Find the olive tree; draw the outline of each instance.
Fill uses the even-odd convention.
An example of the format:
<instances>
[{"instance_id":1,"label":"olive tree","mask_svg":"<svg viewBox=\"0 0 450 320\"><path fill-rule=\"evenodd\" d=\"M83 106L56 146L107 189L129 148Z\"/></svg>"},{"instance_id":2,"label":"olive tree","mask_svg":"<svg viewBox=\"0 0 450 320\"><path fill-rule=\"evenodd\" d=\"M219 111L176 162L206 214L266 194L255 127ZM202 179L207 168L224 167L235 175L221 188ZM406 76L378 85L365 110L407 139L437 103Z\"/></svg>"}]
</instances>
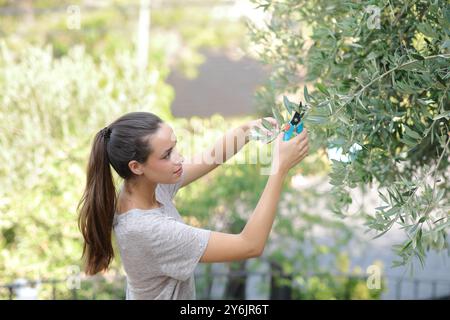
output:
<instances>
[{"instance_id":1,"label":"olive tree","mask_svg":"<svg viewBox=\"0 0 450 320\"><path fill-rule=\"evenodd\" d=\"M347 158L331 161L330 183L334 186L329 201L333 212L346 217L350 203L349 188L376 185L383 205L375 209L373 214L363 213L368 229L376 232L375 237L383 235L396 225L404 229L408 239L394 248L400 258L393 265L410 265L416 256L423 265L427 250L448 250L449 210L449 162L450 108L449 104L450 28L450 6L447 1L405 1L385 0L355 1L319 0L310 1L298 0L270 1L254 1L256 7L266 12L268 17L263 26L247 21L251 37L261 60L273 67L270 82L256 94L264 114L269 113L273 105L281 103L283 94L301 97L309 106L303 121L311 133L313 150L339 147ZM286 113L282 113L285 122L289 119Z\"/></svg>"}]
</instances>

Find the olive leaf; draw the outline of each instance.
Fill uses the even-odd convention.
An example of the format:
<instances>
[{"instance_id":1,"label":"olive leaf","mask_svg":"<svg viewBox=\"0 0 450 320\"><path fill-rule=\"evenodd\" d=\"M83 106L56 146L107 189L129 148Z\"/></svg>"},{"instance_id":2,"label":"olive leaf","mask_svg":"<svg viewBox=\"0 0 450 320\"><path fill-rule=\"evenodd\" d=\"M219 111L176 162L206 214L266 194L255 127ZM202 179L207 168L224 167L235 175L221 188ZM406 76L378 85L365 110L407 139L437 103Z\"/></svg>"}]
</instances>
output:
<instances>
[{"instance_id":1,"label":"olive leaf","mask_svg":"<svg viewBox=\"0 0 450 320\"><path fill-rule=\"evenodd\" d=\"M272 107L272 112L274 116L275 120L276 119L279 126L280 127L285 123L284 119L277 107Z\"/></svg>"},{"instance_id":2,"label":"olive leaf","mask_svg":"<svg viewBox=\"0 0 450 320\"><path fill-rule=\"evenodd\" d=\"M320 83L316 83L316 86L319 91L323 93L327 96L330 96L330 94L326 87L322 84Z\"/></svg>"},{"instance_id":3,"label":"olive leaf","mask_svg":"<svg viewBox=\"0 0 450 320\"><path fill-rule=\"evenodd\" d=\"M304 89L304 96L305 100L307 103L311 103L311 98L308 92L307 86L305 84Z\"/></svg>"},{"instance_id":4,"label":"olive leaf","mask_svg":"<svg viewBox=\"0 0 450 320\"><path fill-rule=\"evenodd\" d=\"M406 135L415 140L420 140L422 138L421 135L414 131L406 125L404 126Z\"/></svg>"},{"instance_id":5,"label":"olive leaf","mask_svg":"<svg viewBox=\"0 0 450 320\"><path fill-rule=\"evenodd\" d=\"M264 127L265 128L270 131L272 131L274 127L269 121L264 118L262 118L262 124Z\"/></svg>"},{"instance_id":6,"label":"olive leaf","mask_svg":"<svg viewBox=\"0 0 450 320\"><path fill-rule=\"evenodd\" d=\"M297 105L293 103L290 101L289 100L286 96L283 96L283 102L286 109L288 110L289 114L292 114L293 111L297 109Z\"/></svg>"}]
</instances>

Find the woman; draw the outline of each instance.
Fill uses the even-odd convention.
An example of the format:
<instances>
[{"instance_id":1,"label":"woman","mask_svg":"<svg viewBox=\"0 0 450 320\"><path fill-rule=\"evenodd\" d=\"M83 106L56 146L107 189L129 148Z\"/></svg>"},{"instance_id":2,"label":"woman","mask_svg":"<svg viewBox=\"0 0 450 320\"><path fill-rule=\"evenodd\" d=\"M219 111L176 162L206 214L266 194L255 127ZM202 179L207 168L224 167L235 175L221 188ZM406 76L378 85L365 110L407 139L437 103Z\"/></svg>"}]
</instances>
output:
<instances>
[{"instance_id":1,"label":"woman","mask_svg":"<svg viewBox=\"0 0 450 320\"><path fill-rule=\"evenodd\" d=\"M306 129L299 135L289 141L282 141L282 132L275 141L278 150L272 160L272 172L255 210L240 234L230 234L197 228L184 224L172 201L178 189L191 183L212 170L228 158L210 164L205 161L205 155L217 158L214 151L228 148L226 141L233 141L233 154L238 152L248 140L250 129L261 124L261 119L250 122L228 132L212 148L197 156L189 164L183 164L183 158L176 150L176 139L172 128L152 113L135 112L124 115L96 134L89 160L86 187L79 205L79 226L84 238L83 256L86 261L86 274L93 275L107 269L114 256L112 241L113 229L127 277L126 299L195 299L194 270L198 262L208 263L236 261L261 256L273 223L283 181L289 169L301 161L308 154L308 141ZM116 194L110 164L124 182L120 192ZM275 123L274 118L265 118Z\"/></svg>"}]
</instances>

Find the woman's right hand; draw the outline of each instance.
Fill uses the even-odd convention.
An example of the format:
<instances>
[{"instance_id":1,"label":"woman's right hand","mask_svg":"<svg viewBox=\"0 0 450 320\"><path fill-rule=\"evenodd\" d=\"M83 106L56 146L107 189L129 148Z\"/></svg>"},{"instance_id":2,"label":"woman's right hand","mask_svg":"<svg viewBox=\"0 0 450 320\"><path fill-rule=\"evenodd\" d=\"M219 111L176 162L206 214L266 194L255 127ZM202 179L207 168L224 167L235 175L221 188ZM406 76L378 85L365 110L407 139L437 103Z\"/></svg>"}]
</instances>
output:
<instances>
[{"instance_id":1,"label":"woman's right hand","mask_svg":"<svg viewBox=\"0 0 450 320\"><path fill-rule=\"evenodd\" d=\"M281 170L282 173L286 173L293 167L303 160L308 154L309 149L308 140L308 135L307 130L305 127L302 132L296 136L287 141L283 141L284 131L279 134L276 140L275 151L272 157L277 157L278 159L272 159L272 165L275 166L274 170ZM275 161L278 160L278 163Z\"/></svg>"}]
</instances>

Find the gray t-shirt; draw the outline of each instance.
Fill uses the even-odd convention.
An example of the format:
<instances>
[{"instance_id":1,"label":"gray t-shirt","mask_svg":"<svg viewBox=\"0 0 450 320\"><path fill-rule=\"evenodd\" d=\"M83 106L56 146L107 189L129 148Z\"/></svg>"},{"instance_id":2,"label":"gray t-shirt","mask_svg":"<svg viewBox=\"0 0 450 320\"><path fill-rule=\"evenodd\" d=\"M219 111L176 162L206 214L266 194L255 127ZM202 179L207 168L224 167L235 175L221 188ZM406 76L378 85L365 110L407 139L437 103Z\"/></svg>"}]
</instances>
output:
<instances>
[{"instance_id":1,"label":"gray t-shirt","mask_svg":"<svg viewBox=\"0 0 450 320\"><path fill-rule=\"evenodd\" d=\"M195 289L194 270L206 248L211 231L190 226L185 224L173 203L173 198L181 185L184 178L184 172L177 184L158 184L155 191L156 199L164 206L150 210L134 209L115 216L113 226L122 262L127 276L126 300L161 299L169 300L176 299L195 299Z\"/></svg>"}]
</instances>

